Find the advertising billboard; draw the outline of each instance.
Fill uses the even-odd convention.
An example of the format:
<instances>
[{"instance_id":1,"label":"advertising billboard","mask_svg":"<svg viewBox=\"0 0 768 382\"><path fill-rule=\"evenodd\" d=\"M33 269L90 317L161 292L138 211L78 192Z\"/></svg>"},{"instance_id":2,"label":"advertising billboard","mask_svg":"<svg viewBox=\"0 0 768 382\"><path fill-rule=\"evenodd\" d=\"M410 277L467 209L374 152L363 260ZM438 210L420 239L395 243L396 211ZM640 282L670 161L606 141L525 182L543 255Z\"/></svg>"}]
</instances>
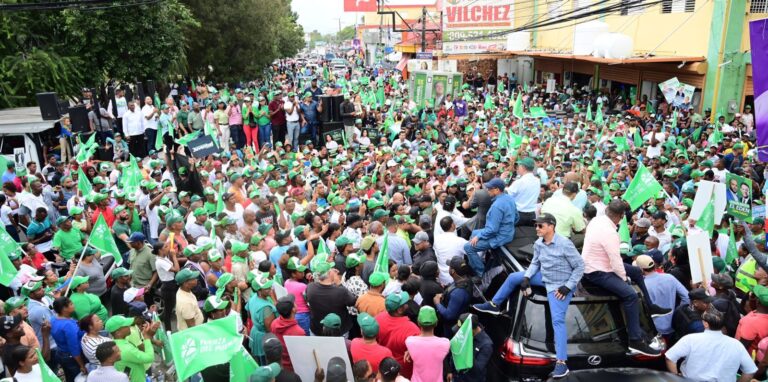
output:
<instances>
[{"instance_id":1,"label":"advertising billboard","mask_svg":"<svg viewBox=\"0 0 768 382\"><path fill-rule=\"evenodd\" d=\"M514 13L513 1L509 0L444 0L443 5L443 52L448 54L467 53L477 53L504 50L507 38L506 34L499 34L513 27Z\"/></svg>"}]
</instances>

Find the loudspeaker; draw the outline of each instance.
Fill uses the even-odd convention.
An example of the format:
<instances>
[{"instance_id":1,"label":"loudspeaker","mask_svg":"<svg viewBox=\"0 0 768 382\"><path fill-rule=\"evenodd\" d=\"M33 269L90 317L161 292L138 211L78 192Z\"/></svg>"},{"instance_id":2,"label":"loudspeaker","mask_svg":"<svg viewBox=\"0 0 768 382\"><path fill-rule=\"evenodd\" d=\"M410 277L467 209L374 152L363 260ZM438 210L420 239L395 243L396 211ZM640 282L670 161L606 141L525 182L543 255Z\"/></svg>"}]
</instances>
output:
<instances>
[{"instance_id":1,"label":"loudspeaker","mask_svg":"<svg viewBox=\"0 0 768 382\"><path fill-rule=\"evenodd\" d=\"M58 107L60 115L64 115L68 113L68 111L70 104L68 100L58 100Z\"/></svg>"},{"instance_id":2,"label":"loudspeaker","mask_svg":"<svg viewBox=\"0 0 768 382\"><path fill-rule=\"evenodd\" d=\"M110 146L107 150L106 146L102 147L103 146L98 146L96 156L98 160L103 161L112 161L114 158L114 151L112 147Z\"/></svg>"},{"instance_id":3,"label":"loudspeaker","mask_svg":"<svg viewBox=\"0 0 768 382\"><path fill-rule=\"evenodd\" d=\"M332 100L332 120L335 121L342 121L341 110L341 105L344 101L344 97L341 95L337 95L335 96L331 96Z\"/></svg>"},{"instance_id":4,"label":"loudspeaker","mask_svg":"<svg viewBox=\"0 0 768 382\"><path fill-rule=\"evenodd\" d=\"M322 95L324 96L320 96L318 101L321 103L323 109L319 116L319 120L322 122L330 122L333 118L333 103L332 96L328 96Z\"/></svg>"},{"instance_id":5,"label":"loudspeaker","mask_svg":"<svg viewBox=\"0 0 768 382\"><path fill-rule=\"evenodd\" d=\"M331 131L340 129L343 130L344 128L343 122L339 121L334 121L332 122L325 122L321 124L320 131L323 134Z\"/></svg>"},{"instance_id":6,"label":"loudspeaker","mask_svg":"<svg viewBox=\"0 0 768 382\"><path fill-rule=\"evenodd\" d=\"M46 92L44 93L37 93L36 96L38 104L40 109L41 115L43 120L58 120L61 116L58 99L55 92Z\"/></svg>"},{"instance_id":7,"label":"loudspeaker","mask_svg":"<svg viewBox=\"0 0 768 382\"><path fill-rule=\"evenodd\" d=\"M142 82L137 82L136 85L136 90L139 100L139 107L143 107L144 105L145 93Z\"/></svg>"},{"instance_id":8,"label":"loudspeaker","mask_svg":"<svg viewBox=\"0 0 768 382\"><path fill-rule=\"evenodd\" d=\"M134 96L132 88L128 84L124 84L121 88L123 89L125 93L124 95L128 103L129 102L134 100L133 96Z\"/></svg>"},{"instance_id":9,"label":"loudspeaker","mask_svg":"<svg viewBox=\"0 0 768 382\"><path fill-rule=\"evenodd\" d=\"M73 133L80 133L90 131L88 117L88 113L85 105L75 105L77 106L70 107L68 111L71 123L71 128Z\"/></svg>"}]
</instances>

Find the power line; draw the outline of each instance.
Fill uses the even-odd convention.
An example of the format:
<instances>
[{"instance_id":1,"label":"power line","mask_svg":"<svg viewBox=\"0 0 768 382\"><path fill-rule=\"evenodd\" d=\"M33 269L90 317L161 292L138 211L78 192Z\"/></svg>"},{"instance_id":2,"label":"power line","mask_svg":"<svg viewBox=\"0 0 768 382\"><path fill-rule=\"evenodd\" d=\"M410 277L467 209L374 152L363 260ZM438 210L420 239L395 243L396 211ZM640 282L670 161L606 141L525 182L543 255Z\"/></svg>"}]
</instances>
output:
<instances>
[{"instance_id":1,"label":"power line","mask_svg":"<svg viewBox=\"0 0 768 382\"><path fill-rule=\"evenodd\" d=\"M70 1L55 2L33 3L11 4L0 4L0 11L12 12L27 11L47 11L71 9L85 11L129 7L159 3L160 0L131 0L117 4L110 0L72 0Z\"/></svg>"}]
</instances>

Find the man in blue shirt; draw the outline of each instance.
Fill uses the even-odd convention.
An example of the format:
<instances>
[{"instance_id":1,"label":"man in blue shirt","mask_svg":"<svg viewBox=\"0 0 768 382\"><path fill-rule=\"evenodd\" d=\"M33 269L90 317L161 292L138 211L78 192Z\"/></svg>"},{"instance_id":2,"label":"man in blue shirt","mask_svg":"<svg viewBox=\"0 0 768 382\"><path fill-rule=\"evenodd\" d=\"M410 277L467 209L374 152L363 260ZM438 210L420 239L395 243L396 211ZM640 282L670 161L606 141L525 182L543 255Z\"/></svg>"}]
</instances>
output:
<instances>
[{"instance_id":1,"label":"man in blue shirt","mask_svg":"<svg viewBox=\"0 0 768 382\"><path fill-rule=\"evenodd\" d=\"M22 295L29 298L28 306L28 320L34 331L39 343L43 343L42 327L44 322L52 322L55 317L48 304L48 300L44 299L45 293L42 281L30 281L21 288ZM49 343L52 354L56 348L56 345L49 333Z\"/></svg>"},{"instance_id":2,"label":"man in blue shirt","mask_svg":"<svg viewBox=\"0 0 768 382\"><path fill-rule=\"evenodd\" d=\"M15 172L15 166L14 162L8 162L7 165L7 170L2 176L2 180L3 184L8 183L13 183L15 180L17 176Z\"/></svg>"},{"instance_id":3,"label":"man in blue shirt","mask_svg":"<svg viewBox=\"0 0 768 382\"><path fill-rule=\"evenodd\" d=\"M315 99L316 98L309 90L303 94L303 102L299 105L300 111L302 131L304 133L308 133L312 142L317 143L317 127L319 123L318 118L318 113L322 111L322 104ZM313 85L316 86L315 80L313 80Z\"/></svg>"},{"instance_id":4,"label":"man in blue shirt","mask_svg":"<svg viewBox=\"0 0 768 382\"><path fill-rule=\"evenodd\" d=\"M78 323L72 316L75 310L74 305L68 297L60 297L53 301L53 307L56 315L51 322L51 333L58 347L57 356L57 362L62 366L67 382L73 382L79 373L87 374L87 372L81 350L80 337Z\"/></svg>"},{"instance_id":5,"label":"man in blue shirt","mask_svg":"<svg viewBox=\"0 0 768 382\"><path fill-rule=\"evenodd\" d=\"M479 255L479 252L498 248L512 241L514 237L515 227L518 217L514 197L504 192L504 182L498 178L493 178L484 185L492 199L492 204L488 212L486 219L486 224L484 228L472 232L470 240L464 247L466 253L470 264L476 276L481 277L485 270L485 265Z\"/></svg>"},{"instance_id":6,"label":"man in blue shirt","mask_svg":"<svg viewBox=\"0 0 768 382\"><path fill-rule=\"evenodd\" d=\"M311 81L310 86L305 89L303 93L310 93L313 101L318 102L319 102L319 96L323 95L323 90L318 86L317 82L317 78L312 78Z\"/></svg>"}]
</instances>

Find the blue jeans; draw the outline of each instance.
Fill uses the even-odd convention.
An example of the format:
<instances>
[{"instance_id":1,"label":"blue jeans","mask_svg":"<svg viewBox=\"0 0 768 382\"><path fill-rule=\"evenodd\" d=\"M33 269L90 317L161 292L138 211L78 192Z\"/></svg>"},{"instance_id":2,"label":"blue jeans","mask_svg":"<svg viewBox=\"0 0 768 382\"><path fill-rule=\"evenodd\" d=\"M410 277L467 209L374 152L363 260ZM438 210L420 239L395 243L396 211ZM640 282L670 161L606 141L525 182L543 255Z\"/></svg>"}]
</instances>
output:
<instances>
[{"instance_id":1,"label":"blue jeans","mask_svg":"<svg viewBox=\"0 0 768 382\"><path fill-rule=\"evenodd\" d=\"M235 145L240 150L245 144L243 129L243 125L230 125L229 127L230 135Z\"/></svg>"},{"instance_id":2,"label":"blue jeans","mask_svg":"<svg viewBox=\"0 0 768 382\"><path fill-rule=\"evenodd\" d=\"M585 273L583 277L590 282L615 295L621 299L624 307L630 341L641 340L642 336L639 320L640 304L638 295L636 290L614 273L610 273L599 271L589 273Z\"/></svg>"},{"instance_id":3,"label":"blue jeans","mask_svg":"<svg viewBox=\"0 0 768 382\"><path fill-rule=\"evenodd\" d=\"M548 302L550 307L550 312L554 334L556 355L557 359L563 361L567 360L567 329L565 321L569 303L573 296L574 291L570 291L563 300L556 299L555 291L547 293Z\"/></svg>"},{"instance_id":4,"label":"blue jeans","mask_svg":"<svg viewBox=\"0 0 768 382\"><path fill-rule=\"evenodd\" d=\"M508 275L506 279L500 288L496 293L492 299L492 301L496 306L500 305L506 301L511 294L518 288L524 277L525 272L516 272ZM532 276L529 281L530 285L543 287L545 286L542 280L541 272L538 272Z\"/></svg>"},{"instance_id":5,"label":"blue jeans","mask_svg":"<svg viewBox=\"0 0 768 382\"><path fill-rule=\"evenodd\" d=\"M464 250L467 255L470 267L472 268L476 276L482 276L485 271L485 265L483 261L480 257L478 253L483 251L487 251L492 249L489 240L479 239L474 247L468 242L464 246ZM473 238L478 235L480 230L474 230L470 237Z\"/></svg>"},{"instance_id":6,"label":"blue jeans","mask_svg":"<svg viewBox=\"0 0 768 382\"><path fill-rule=\"evenodd\" d=\"M307 126L305 127L308 129L308 133L313 143L318 144L317 135L317 129L318 123L316 122L308 122Z\"/></svg>"},{"instance_id":7,"label":"blue jeans","mask_svg":"<svg viewBox=\"0 0 768 382\"><path fill-rule=\"evenodd\" d=\"M298 147L300 131L300 123L297 121L287 121L287 132L286 139L292 146L293 151L298 151Z\"/></svg>"},{"instance_id":8,"label":"blue jeans","mask_svg":"<svg viewBox=\"0 0 768 382\"><path fill-rule=\"evenodd\" d=\"M271 143L271 124L267 123L269 124L264 125L260 125L258 128L258 136L259 148L263 147L265 143Z\"/></svg>"},{"instance_id":9,"label":"blue jeans","mask_svg":"<svg viewBox=\"0 0 768 382\"><path fill-rule=\"evenodd\" d=\"M147 153L151 152L152 151L156 151L155 147L157 135L158 131L155 129L145 129L145 135L147 140L146 143L146 147Z\"/></svg>"},{"instance_id":10,"label":"blue jeans","mask_svg":"<svg viewBox=\"0 0 768 382\"><path fill-rule=\"evenodd\" d=\"M305 332L308 337L310 334L310 314L311 313L307 312L305 313L296 313L295 318L298 324Z\"/></svg>"},{"instance_id":11,"label":"blue jeans","mask_svg":"<svg viewBox=\"0 0 768 382\"><path fill-rule=\"evenodd\" d=\"M62 368L64 372L66 382L74 382L75 378L80 374L80 368L78 364L70 354L59 351L55 352L56 361Z\"/></svg>"}]
</instances>

